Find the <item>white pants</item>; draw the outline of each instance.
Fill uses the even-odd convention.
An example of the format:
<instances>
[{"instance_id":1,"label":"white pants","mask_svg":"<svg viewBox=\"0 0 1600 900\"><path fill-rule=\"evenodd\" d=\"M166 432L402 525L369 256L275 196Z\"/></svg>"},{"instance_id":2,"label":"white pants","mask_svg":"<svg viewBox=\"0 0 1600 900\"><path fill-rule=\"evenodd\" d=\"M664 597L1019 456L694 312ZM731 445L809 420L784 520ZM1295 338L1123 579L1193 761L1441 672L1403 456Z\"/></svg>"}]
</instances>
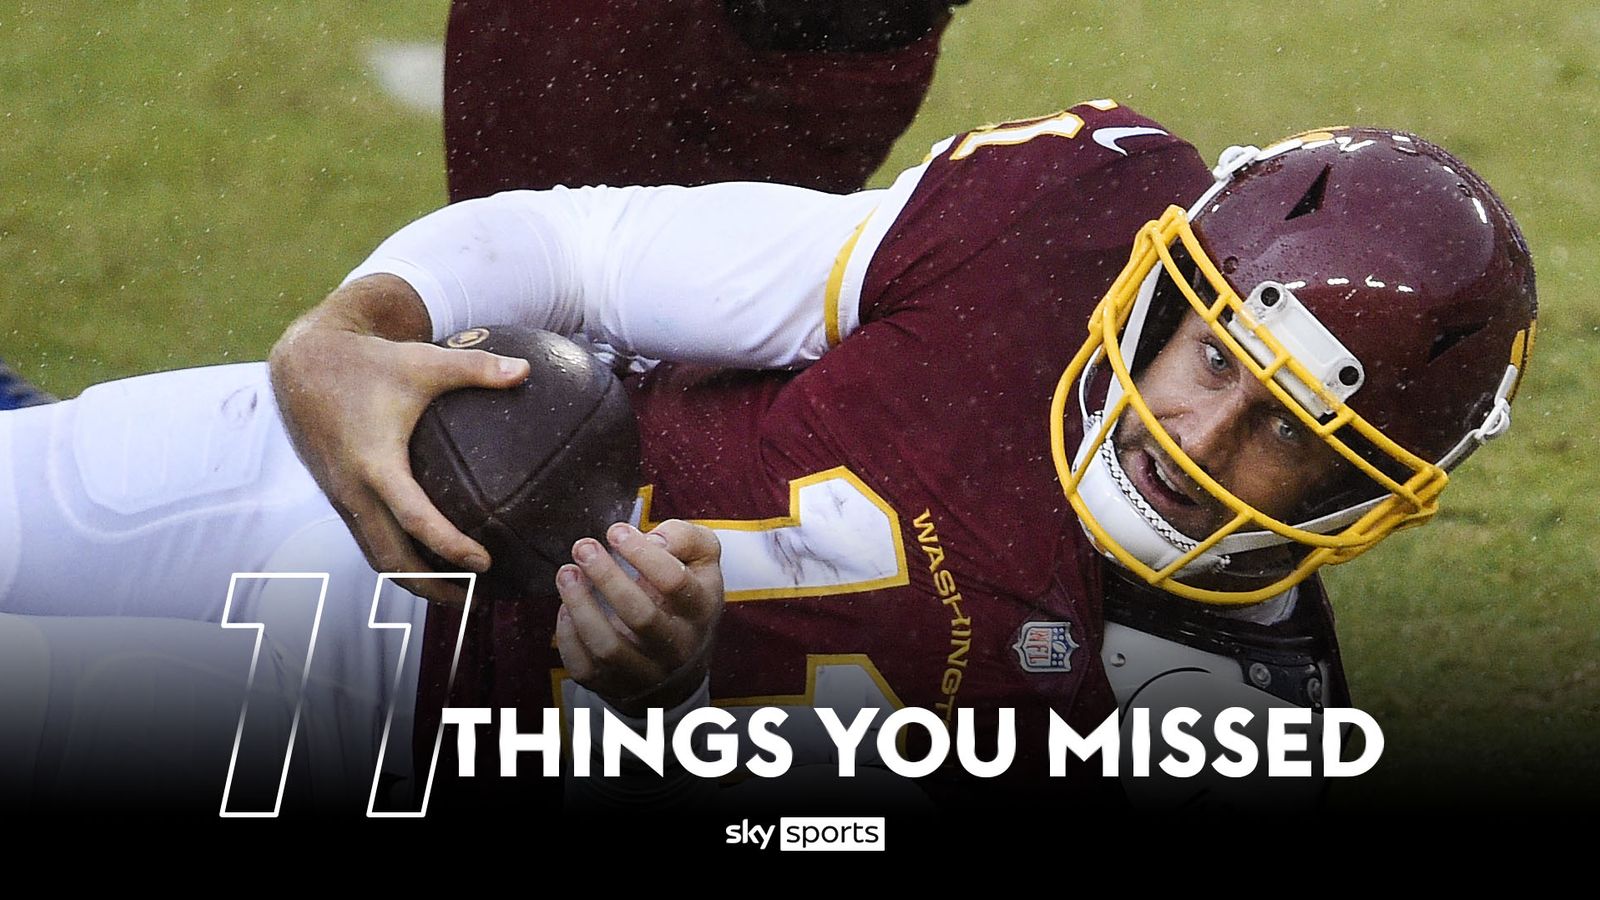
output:
<instances>
[{"instance_id":1,"label":"white pants","mask_svg":"<svg viewBox=\"0 0 1600 900\"><path fill-rule=\"evenodd\" d=\"M237 777L274 775L281 764L302 680L306 681L289 796L344 803L370 786L390 705L395 715L382 767L394 776L409 776L411 721L426 604L392 585L385 587L377 618L412 627L406 653L401 631L369 628L378 577L292 450L282 427L263 363L168 372L94 386L76 400L0 414L0 793L73 798L92 805L116 784L135 794L167 790L173 778L220 803L257 640L251 629L224 629L220 623L233 588L229 621L264 625ZM320 578L234 578L235 573L325 574L326 590L313 644L312 625L324 581Z\"/></svg>"}]
</instances>

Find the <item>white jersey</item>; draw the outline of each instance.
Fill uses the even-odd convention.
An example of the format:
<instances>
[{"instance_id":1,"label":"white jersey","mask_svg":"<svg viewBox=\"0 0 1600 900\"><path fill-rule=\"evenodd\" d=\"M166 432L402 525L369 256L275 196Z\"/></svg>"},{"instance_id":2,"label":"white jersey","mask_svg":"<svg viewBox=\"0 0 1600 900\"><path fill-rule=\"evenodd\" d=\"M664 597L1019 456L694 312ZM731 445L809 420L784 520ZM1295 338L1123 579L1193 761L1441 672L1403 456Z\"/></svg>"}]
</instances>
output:
<instances>
[{"instance_id":1,"label":"white jersey","mask_svg":"<svg viewBox=\"0 0 1600 900\"><path fill-rule=\"evenodd\" d=\"M299 735L301 759L320 761L313 775L296 779L296 793L332 803L370 783L385 714L393 701L399 727L408 735L419 653L415 641L402 659L400 633L367 628L377 580L345 526L297 458L282 427L263 363L166 372L95 386L75 400L0 415L0 612L0 639L14 648L12 669L0 690L0 715L14 734L30 721L45 729L42 742L0 751L0 779L27 771L35 791L58 787L88 798L109 783L166 790L163 780L204 782L221 791L254 654L253 631L218 628L231 595L230 621L266 626L251 697L254 728L292 718L300 680L309 675ZM390 585L382 606L383 617L421 629L427 604ZM233 579L235 573L325 573L326 587L315 645L308 634L323 582L305 579ZM394 742L384 766L398 776L410 774L409 742Z\"/></svg>"}]
</instances>

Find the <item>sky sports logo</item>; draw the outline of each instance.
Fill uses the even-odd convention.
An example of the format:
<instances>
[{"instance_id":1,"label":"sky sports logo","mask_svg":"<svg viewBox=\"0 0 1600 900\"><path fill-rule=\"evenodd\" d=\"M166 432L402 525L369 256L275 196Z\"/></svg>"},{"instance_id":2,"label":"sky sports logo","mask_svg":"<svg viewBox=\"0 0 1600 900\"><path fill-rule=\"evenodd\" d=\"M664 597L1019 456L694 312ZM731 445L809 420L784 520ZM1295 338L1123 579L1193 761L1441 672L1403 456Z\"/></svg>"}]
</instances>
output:
<instances>
[{"instance_id":1,"label":"sky sports logo","mask_svg":"<svg viewBox=\"0 0 1600 900\"><path fill-rule=\"evenodd\" d=\"M771 846L776 834L779 851L883 851L885 847L885 817L783 817L776 825L754 823L747 819L725 827L725 844L755 846L764 851Z\"/></svg>"}]
</instances>

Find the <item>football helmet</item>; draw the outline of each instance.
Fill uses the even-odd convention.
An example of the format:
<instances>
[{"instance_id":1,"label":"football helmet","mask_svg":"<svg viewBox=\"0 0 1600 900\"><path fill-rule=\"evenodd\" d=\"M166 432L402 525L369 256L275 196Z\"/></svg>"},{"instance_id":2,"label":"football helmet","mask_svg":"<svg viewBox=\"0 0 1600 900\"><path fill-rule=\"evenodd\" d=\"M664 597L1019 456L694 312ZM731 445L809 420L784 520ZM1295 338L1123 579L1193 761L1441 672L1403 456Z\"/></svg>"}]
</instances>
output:
<instances>
[{"instance_id":1,"label":"football helmet","mask_svg":"<svg viewBox=\"0 0 1600 900\"><path fill-rule=\"evenodd\" d=\"M1443 149L1414 135L1372 128L1339 127L1304 133L1264 148L1234 147L1224 153L1211 188L1187 211L1175 206L1137 233L1130 261L1092 314L1088 337L1057 385L1051 411L1052 451L1061 484L1096 548L1153 586L1199 602L1251 604L1279 595L1324 565L1352 560L1398 529L1423 524L1434 514L1450 469L1509 425L1511 403L1532 351L1536 314L1534 272L1527 245L1510 213L1484 181ZM1275 409L1271 427L1285 439L1285 458L1321 453L1330 475L1288 509L1274 509L1187 452L1170 427L1174 417L1153 411L1140 384L1177 333L1201 335L1195 372L1229 374ZM1069 447L1068 403L1076 400L1083 425ZM1140 436L1137 453L1119 445L1118 433Z\"/></svg>"}]
</instances>

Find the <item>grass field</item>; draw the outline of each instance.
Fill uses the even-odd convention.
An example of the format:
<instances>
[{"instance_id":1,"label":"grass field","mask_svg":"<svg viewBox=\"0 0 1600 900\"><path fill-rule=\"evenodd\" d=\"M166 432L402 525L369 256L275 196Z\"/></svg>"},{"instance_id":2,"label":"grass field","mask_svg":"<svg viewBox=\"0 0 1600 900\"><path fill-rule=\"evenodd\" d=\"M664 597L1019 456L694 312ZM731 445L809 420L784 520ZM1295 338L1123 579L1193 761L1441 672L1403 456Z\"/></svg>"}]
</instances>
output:
<instances>
[{"instance_id":1,"label":"grass field","mask_svg":"<svg viewBox=\"0 0 1600 900\"><path fill-rule=\"evenodd\" d=\"M917 160L932 141L978 122L1046 112L1080 99L1110 95L1166 122L1212 156L1229 143L1258 142L1321 124L1360 122L1408 127L1453 148L1496 185L1523 225L1536 254L1543 303L1538 350L1509 438L1473 459L1447 495L1442 520L1331 574L1356 701L1385 727L1388 752L1373 773L1337 787L1334 802L1355 807L1403 797L1437 802L1600 801L1600 603L1600 497L1593 458L1600 407L1587 379L1595 371L1600 301L1589 296L1600 249L1600 7L1582 0L1541 3L1198 4L981 0L963 9L948 35L938 79L924 112L879 178ZM65 0L0 10L4 137L0 147L0 355L54 391L69 395L96 381L161 368L262 357L288 319L318 299L388 231L443 201L440 125L386 100L361 61L372 40L438 40L447 0L215 6L171 0L99 4Z\"/></svg>"}]
</instances>

